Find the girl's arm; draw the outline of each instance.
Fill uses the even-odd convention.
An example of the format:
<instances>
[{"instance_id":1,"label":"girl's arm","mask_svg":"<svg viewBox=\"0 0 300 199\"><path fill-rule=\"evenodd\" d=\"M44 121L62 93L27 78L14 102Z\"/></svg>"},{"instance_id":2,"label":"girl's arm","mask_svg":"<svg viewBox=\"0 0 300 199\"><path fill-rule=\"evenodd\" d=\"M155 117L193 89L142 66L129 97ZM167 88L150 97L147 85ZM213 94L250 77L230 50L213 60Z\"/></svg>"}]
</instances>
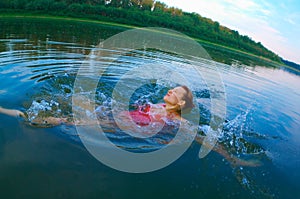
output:
<instances>
[{"instance_id":1,"label":"girl's arm","mask_svg":"<svg viewBox=\"0 0 300 199\"><path fill-rule=\"evenodd\" d=\"M10 116L16 117L20 117L18 116L25 118L25 114L22 112L18 110L12 109L7 109L0 107L0 113Z\"/></svg>"}]
</instances>

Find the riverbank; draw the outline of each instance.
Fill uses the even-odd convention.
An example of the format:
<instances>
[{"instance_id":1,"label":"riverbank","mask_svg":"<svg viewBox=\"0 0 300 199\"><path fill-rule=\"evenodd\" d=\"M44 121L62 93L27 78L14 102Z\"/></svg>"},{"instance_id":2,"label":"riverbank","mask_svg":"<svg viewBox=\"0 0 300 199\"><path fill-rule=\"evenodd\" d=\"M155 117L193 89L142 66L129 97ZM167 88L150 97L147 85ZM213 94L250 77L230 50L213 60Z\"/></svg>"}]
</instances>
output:
<instances>
[{"instance_id":1,"label":"riverbank","mask_svg":"<svg viewBox=\"0 0 300 199\"><path fill-rule=\"evenodd\" d=\"M225 60L219 59L218 55L220 50L224 53L236 54L234 56L239 56L236 61L241 61L241 57L245 57L248 61L249 58L254 62L249 65L257 65L262 62L272 67L280 67L284 66L293 69L295 69L282 63L277 62L264 57L260 56L254 54L230 47L207 41L197 38L192 38L204 47L208 52L211 56L213 60L224 63L229 64L232 60ZM130 25L118 23L105 21L95 20L87 18L79 18L63 16L57 16L46 14L24 12L22 13L17 12L13 13L1 13L0 9L0 18L21 18L34 19L57 20L74 21L78 22L89 23L97 24L107 26L113 26L120 27L125 29L142 28L139 26ZM216 54L216 48L218 52Z\"/></svg>"}]
</instances>

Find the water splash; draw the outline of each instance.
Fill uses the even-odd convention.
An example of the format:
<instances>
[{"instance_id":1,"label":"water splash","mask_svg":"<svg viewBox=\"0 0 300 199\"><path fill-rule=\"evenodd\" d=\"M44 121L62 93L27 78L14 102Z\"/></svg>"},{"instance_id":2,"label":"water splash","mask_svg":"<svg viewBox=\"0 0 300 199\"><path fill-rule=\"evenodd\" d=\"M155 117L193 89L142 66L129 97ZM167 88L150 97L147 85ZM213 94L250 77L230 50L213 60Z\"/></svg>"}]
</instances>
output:
<instances>
[{"instance_id":1,"label":"water splash","mask_svg":"<svg viewBox=\"0 0 300 199\"><path fill-rule=\"evenodd\" d=\"M34 100L29 108L26 112L28 119L30 122L34 120L38 117L44 117L49 116L55 114L61 113L61 109L59 107L59 103L53 100L49 101L49 102L45 100L36 101Z\"/></svg>"},{"instance_id":2,"label":"water splash","mask_svg":"<svg viewBox=\"0 0 300 199\"><path fill-rule=\"evenodd\" d=\"M253 176L251 175L253 174L243 167L238 167L233 169L233 172L237 180L245 190L246 190L250 193L253 198L257 198L258 199L263 198L272 199L277 198L275 194L267 187L259 184L255 181L255 176Z\"/></svg>"}]
</instances>

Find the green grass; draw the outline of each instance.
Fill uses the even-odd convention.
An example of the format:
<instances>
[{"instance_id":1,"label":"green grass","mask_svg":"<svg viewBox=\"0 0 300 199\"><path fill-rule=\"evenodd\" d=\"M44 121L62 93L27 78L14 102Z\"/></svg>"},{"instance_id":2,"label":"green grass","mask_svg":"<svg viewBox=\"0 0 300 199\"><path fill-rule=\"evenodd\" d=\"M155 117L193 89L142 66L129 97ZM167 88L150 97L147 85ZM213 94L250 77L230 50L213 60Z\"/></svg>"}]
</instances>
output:
<instances>
[{"instance_id":1,"label":"green grass","mask_svg":"<svg viewBox=\"0 0 300 199\"><path fill-rule=\"evenodd\" d=\"M0 18L6 18L4 17L11 18L21 18L36 19L40 19L59 20L74 21L81 22L92 23L104 25L113 26L117 26L125 28L130 28L130 29L134 28L138 28L138 27L130 25L120 24L118 23L101 21L89 19L87 18L77 18L61 16L45 15L43 13L43 15L32 13L0 13Z\"/></svg>"}]
</instances>

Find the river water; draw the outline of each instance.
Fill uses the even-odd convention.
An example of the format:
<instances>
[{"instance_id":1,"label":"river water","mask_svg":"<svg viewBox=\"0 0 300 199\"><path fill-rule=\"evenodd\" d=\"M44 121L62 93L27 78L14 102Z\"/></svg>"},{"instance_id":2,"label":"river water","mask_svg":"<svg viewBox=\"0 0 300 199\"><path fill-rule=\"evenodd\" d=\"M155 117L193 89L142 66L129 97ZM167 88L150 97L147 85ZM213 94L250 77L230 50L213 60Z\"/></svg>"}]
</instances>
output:
<instances>
[{"instance_id":1,"label":"river water","mask_svg":"<svg viewBox=\"0 0 300 199\"><path fill-rule=\"evenodd\" d=\"M273 64L259 61L243 56L220 51L211 56L226 61L222 63L209 60L197 60L197 63L186 63L182 57L161 51L149 50L133 50L116 60L105 73L97 86L96 102L103 118L107 119L110 115L111 105L115 101L111 93L123 74L134 69L137 65L150 64L158 64L172 69L175 65L176 72L188 75L197 106L200 111L199 134L205 134L211 123L211 94L205 80L186 70L190 64L205 67L211 67L219 73L226 96L226 115L218 142L229 155L258 163L253 166L236 165L229 161L222 155L213 151L201 159L197 156L201 146L195 141L180 158L168 166L153 172L136 174L118 171L100 162L91 155L82 143L74 125L46 126L33 126L23 119L0 115L0 174L1 196L6 198L27 197L60 198L232 198L299 198L298 180L300 176L300 105L300 76L295 72ZM104 25L87 22L41 19L1 18L0 26L0 106L24 111L32 118L44 115L58 117L71 117L73 87L76 76L82 64L100 42L126 29L121 27ZM107 136L117 145L126 150L139 150L138 154L158 149L163 145L152 140L141 141L124 134L116 128L109 127L104 130ZM129 101L136 103L160 103L163 96L174 84L158 79L137 89ZM154 140L170 139L168 133L163 133Z\"/></svg>"}]
</instances>

